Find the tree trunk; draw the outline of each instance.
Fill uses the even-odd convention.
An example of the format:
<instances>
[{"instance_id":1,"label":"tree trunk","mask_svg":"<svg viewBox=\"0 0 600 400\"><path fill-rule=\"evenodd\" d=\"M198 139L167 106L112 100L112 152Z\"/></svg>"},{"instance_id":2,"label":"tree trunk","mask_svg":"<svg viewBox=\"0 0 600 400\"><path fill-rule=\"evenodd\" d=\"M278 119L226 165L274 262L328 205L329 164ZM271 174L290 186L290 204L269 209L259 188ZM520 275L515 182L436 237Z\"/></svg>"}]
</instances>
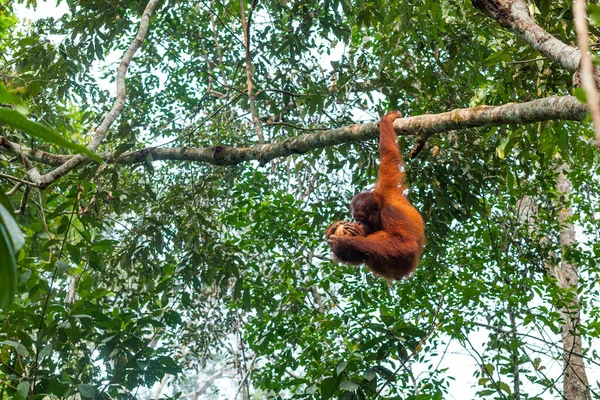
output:
<instances>
[{"instance_id":1,"label":"tree trunk","mask_svg":"<svg viewBox=\"0 0 600 400\"><path fill-rule=\"evenodd\" d=\"M552 274L556 277L558 286L562 289L566 289L567 293L563 298L560 303L556 305L562 320L561 333L563 344L563 390L564 398L569 400L590 399L591 397L583 359L582 341L578 328L580 321L580 307L577 293L578 287L578 266L565 258L565 251L575 245L575 234L574 227L570 219L572 215L572 210L568 202L571 189L571 184L565 174L568 170L567 164L562 164L558 169L559 174L557 182L557 189L560 195L564 197L564 205L558 215L558 219L561 226L560 230L559 239L562 250L561 263L550 266Z\"/></svg>"}]
</instances>

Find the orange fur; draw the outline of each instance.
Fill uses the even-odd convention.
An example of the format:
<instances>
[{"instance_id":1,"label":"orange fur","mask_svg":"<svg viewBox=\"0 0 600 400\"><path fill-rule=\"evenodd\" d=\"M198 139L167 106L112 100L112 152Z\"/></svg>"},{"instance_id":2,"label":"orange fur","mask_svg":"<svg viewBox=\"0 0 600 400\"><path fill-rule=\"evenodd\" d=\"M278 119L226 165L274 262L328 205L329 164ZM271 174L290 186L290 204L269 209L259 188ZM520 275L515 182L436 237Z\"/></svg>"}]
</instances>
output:
<instances>
[{"instance_id":1,"label":"orange fur","mask_svg":"<svg viewBox=\"0 0 600 400\"><path fill-rule=\"evenodd\" d=\"M394 120L403 116L397 111L392 111L383 116L380 121L380 165L378 171L378 179L373 190L356 194L351 203L351 211L356 222L362 225L367 236L337 236L328 231L328 241L333 252L339 260L351 264L365 264L376 274L390 280L398 280L408 276L415 270L425 242L424 223L420 213L410 203L404 194L405 187L404 175L399 166L402 160L393 125Z\"/></svg>"}]
</instances>

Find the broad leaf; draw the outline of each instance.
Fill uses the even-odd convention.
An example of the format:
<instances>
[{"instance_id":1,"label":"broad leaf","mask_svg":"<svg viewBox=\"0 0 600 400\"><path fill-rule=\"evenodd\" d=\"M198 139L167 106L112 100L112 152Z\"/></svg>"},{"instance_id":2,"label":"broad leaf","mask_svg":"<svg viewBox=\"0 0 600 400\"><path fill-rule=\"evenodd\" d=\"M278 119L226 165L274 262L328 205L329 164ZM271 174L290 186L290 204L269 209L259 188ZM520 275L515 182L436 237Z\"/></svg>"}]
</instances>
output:
<instances>
[{"instance_id":1,"label":"broad leaf","mask_svg":"<svg viewBox=\"0 0 600 400\"><path fill-rule=\"evenodd\" d=\"M75 144L67 140L46 126L28 119L15 110L3 107L0 107L0 122L21 130L46 142L52 143L56 145L71 149L77 152L88 156L101 164L103 161L98 155L83 146Z\"/></svg>"}]
</instances>

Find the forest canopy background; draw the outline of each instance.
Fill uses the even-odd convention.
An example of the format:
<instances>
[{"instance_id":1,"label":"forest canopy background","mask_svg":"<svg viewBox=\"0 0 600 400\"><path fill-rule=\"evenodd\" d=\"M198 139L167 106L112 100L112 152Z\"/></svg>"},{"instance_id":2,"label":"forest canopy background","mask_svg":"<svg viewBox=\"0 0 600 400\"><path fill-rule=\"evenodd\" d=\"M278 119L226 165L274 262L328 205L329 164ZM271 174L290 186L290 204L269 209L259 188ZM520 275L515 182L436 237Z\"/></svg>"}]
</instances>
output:
<instances>
[{"instance_id":1,"label":"forest canopy background","mask_svg":"<svg viewBox=\"0 0 600 400\"><path fill-rule=\"evenodd\" d=\"M0 192L6 193L26 243L16 257L17 297L5 312L0 331L0 398L82 397L87 398L233 398L462 398L466 389L473 397L501 399L598 398L599 276L599 152L581 88L576 32L571 1L347 1L84 1L61 2L68 12L27 22L28 15L14 10L43 10L52 3L8 1L0 5L0 78L7 91L29 109L27 117L102 156L102 164L8 125L0 125ZM333 263L322 234L331 221L348 218L349 199L374 183L378 157L376 120L389 109L400 109L406 118L395 122L405 158L411 200L426 218L427 246L419 268L411 279L390 285L362 269ZM597 47L599 12L591 7L588 43L593 52Z\"/></svg>"}]
</instances>

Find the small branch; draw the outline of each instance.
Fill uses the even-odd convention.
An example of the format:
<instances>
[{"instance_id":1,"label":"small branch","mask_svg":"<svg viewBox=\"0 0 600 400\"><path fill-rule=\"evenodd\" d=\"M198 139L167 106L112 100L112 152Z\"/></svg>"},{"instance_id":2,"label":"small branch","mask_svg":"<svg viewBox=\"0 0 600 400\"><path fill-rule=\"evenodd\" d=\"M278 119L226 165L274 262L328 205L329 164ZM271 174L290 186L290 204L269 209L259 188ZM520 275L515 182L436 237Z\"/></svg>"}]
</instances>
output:
<instances>
[{"instance_id":1,"label":"small branch","mask_svg":"<svg viewBox=\"0 0 600 400\"><path fill-rule=\"evenodd\" d=\"M213 69L212 62L210 59L208 52L204 43L203 37L200 28L198 30L198 42L199 40L201 46L202 52L204 56L207 67L208 72L209 70L208 77L208 85L207 92L211 92L214 91L214 87L213 82L214 81L213 74L214 74Z\"/></svg>"},{"instance_id":2,"label":"small branch","mask_svg":"<svg viewBox=\"0 0 600 400\"><path fill-rule=\"evenodd\" d=\"M26 185L25 188L20 204L19 209L14 213L18 214L22 214L21 215L25 213L25 211L28 199L30 194L31 188L29 185Z\"/></svg>"},{"instance_id":3,"label":"small branch","mask_svg":"<svg viewBox=\"0 0 600 400\"><path fill-rule=\"evenodd\" d=\"M320 295L315 285L314 285L310 287L311 292L314 299L318 306L318 311L320 314L324 314L325 312L324 306Z\"/></svg>"},{"instance_id":4,"label":"small branch","mask_svg":"<svg viewBox=\"0 0 600 400\"><path fill-rule=\"evenodd\" d=\"M427 141L432 135L433 134L429 134L427 135L419 135L412 148L409 153L409 157L412 158L416 158L417 156L422 150L427 142Z\"/></svg>"},{"instance_id":5,"label":"small branch","mask_svg":"<svg viewBox=\"0 0 600 400\"><path fill-rule=\"evenodd\" d=\"M223 85L227 85L228 83L227 77L225 72L223 59L222 54L222 49L218 39L218 36L215 22L214 13L211 17L211 29L215 46L217 50L217 57L219 64L219 69L221 73L222 83Z\"/></svg>"},{"instance_id":6,"label":"small branch","mask_svg":"<svg viewBox=\"0 0 600 400\"><path fill-rule=\"evenodd\" d=\"M248 368L241 381L235 396L234 398L238 398L237 397L247 380L249 375L252 371L254 367L255 361L257 357L257 354L255 354L252 359L249 367Z\"/></svg>"},{"instance_id":7,"label":"small branch","mask_svg":"<svg viewBox=\"0 0 600 400\"><path fill-rule=\"evenodd\" d=\"M261 144L265 142L264 136L256 104L256 98L254 91L252 64L250 49L250 32L251 18L256 2L257 1L252 1L252 6L247 20L246 18L245 11L245 5L244 0L240 0L240 13L242 26L244 35L245 61L245 67L247 79L247 91L249 102L250 112L251 112L253 124L257 134L258 139Z\"/></svg>"},{"instance_id":8,"label":"small branch","mask_svg":"<svg viewBox=\"0 0 600 400\"><path fill-rule=\"evenodd\" d=\"M142 14L138 32L123 56L120 63L117 74L117 95L112 108L105 117L101 124L96 128L96 132L92 141L87 147L91 150L96 150L104 138L107 132L116 119L123 111L126 98L126 75L129 65L138 49L142 46L144 40L147 36L150 18L160 0L150 0L147 4Z\"/></svg>"},{"instance_id":9,"label":"small branch","mask_svg":"<svg viewBox=\"0 0 600 400\"><path fill-rule=\"evenodd\" d=\"M273 92L277 93L286 94L292 97L301 97L308 96L305 94L292 92L287 90L277 89L263 89L258 92L257 91L257 95L263 92Z\"/></svg>"},{"instance_id":10,"label":"small branch","mask_svg":"<svg viewBox=\"0 0 600 400\"><path fill-rule=\"evenodd\" d=\"M590 53L588 52L589 38L588 26L586 16L586 0L575 0L573 7L574 22L577 33L577 42L581 53L580 70L581 85L585 91L588 106L591 114L596 137L596 145L600 148L600 96L598 93L594 76L594 70Z\"/></svg>"},{"instance_id":11,"label":"small branch","mask_svg":"<svg viewBox=\"0 0 600 400\"><path fill-rule=\"evenodd\" d=\"M1 363L5 368L9 369L12 373L19 377L22 377L22 373L19 372L9 365L4 362L5 361L0 361L0 365Z\"/></svg>"},{"instance_id":12,"label":"small branch","mask_svg":"<svg viewBox=\"0 0 600 400\"><path fill-rule=\"evenodd\" d=\"M515 65L529 63L546 60L546 58L534 58L536 59L522 60L510 62L510 65Z\"/></svg>"},{"instance_id":13,"label":"small branch","mask_svg":"<svg viewBox=\"0 0 600 400\"><path fill-rule=\"evenodd\" d=\"M215 373L206 379L198 389L192 392L180 395L180 398L192 397L196 399L207 391L214 381L222 377L226 371L227 366L223 368L223 369Z\"/></svg>"},{"instance_id":14,"label":"small branch","mask_svg":"<svg viewBox=\"0 0 600 400\"><path fill-rule=\"evenodd\" d=\"M230 33L232 37L236 39L240 44L244 45L244 43L227 25L212 8L212 6L203 1L202 0L203 3L211 14L216 17L216 18L224 29ZM217 3L231 16L238 22L237 16L232 13L224 4L217 0Z\"/></svg>"},{"instance_id":15,"label":"small branch","mask_svg":"<svg viewBox=\"0 0 600 400\"><path fill-rule=\"evenodd\" d=\"M17 182L13 187L13 188L9 190L9 191L4 194L8 197L9 197L16 193L20 188L23 184L23 182Z\"/></svg>"},{"instance_id":16,"label":"small branch","mask_svg":"<svg viewBox=\"0 0 600 400\"><path fill-rule=\"evenodd\" d=\"M472 352L476 355L479 361L475 360L479 365L480 368L483 372L489 378L492 383L493 387L502 399L507 400L506 396L500 387L498 382L491 373L485 366L485 361L483 357L477 350L471 342L468 337L466 332L463 339L468 343L471 348ZM472 353L471 355L474 359L475 358Z\"/></svg>"},{"instance_id":17,"label":"small branch","mask_svg":"<svg viewBox=\"0 0 600 400\"><path fill-rule=\"evenodd\" d=\"M13 181L20 183L18 184L23 184L37 186L31 182L9 175L1 173L0 174L0 178L2 178ZM12 195L19 188L17 187L12 189L8 192L5 194L8 196Z\"/></svg>"},{"instance_id":18,"label":"small branch","mask_svg":"<svg viewBox=\"0 0 600 400\"><path fill-rule=\"evenodd\" d=\"M517 333L517 328L514 308L509 304L508 309L510 323L512 344L510 346L512 355L513 381L513 394L515 400L519 400L521 397L521 389L520 391L521 383L520 367L519 356L519 346L520 342Z\"/></svg>"}]
</instances>

